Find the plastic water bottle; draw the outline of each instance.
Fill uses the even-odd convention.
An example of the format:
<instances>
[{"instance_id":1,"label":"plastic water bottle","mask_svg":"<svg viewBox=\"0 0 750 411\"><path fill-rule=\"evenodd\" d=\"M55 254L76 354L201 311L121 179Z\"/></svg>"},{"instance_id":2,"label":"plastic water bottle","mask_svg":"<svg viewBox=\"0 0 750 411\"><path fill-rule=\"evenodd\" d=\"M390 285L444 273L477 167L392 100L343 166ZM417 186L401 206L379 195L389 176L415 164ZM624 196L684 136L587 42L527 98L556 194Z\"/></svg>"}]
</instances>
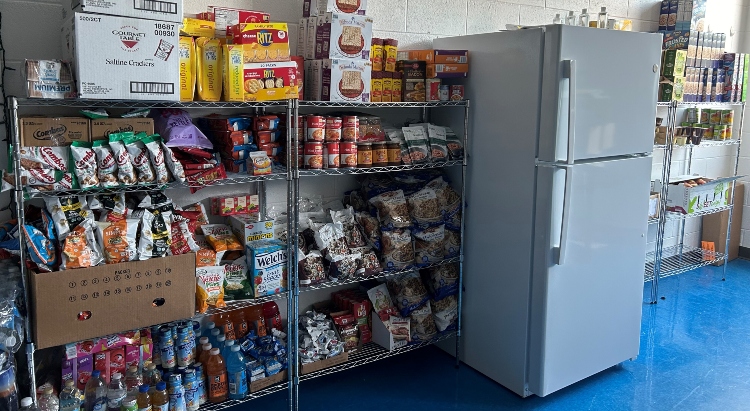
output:
<instances>
[{"instance_id":1,"label":"plastic water bottle","mask_svg":"<svg viewBox=\"0 0 750 411\"><path fill-rule=\"evenodd\" d=\"M224 335L220 335L216 337L217 344L213 345L213 348L219 348L221 352L224 348L227 340L225 336Z\"/></svg>"},{"instance_id":2,"label":"plastic water bottle","mask_svg":"<svg viewBox=\"0 0 750 411\"><path fill-rule=\"evenodd\" d=\"M49 386L43 391L43 395L38 399L38 407L39 411L59 411L60 404L58 399L56 395L55 395L51 386Z\"/></svg>"},{"instance_id":3,"label":"plastic water bottle","mask_svg":"<svg viewBox=\"0 0 750 411\"><path fill-rule=\"evenodd\" d=\"M127 393L125 384L122 380L122 375L119 373L114 373L111 378L110 382L107 388L107 411L116 411L121 410L122 402L125 398Z\"/></svg>"},{"instance_id":4,"label":"plastic water bottle","mask_svg":"<svg viewBox=\"0 0 750 411\"><path fill-rule=\"evenodd\" d=\"M236 345L230 346L230 353L227 360L227 365L229 392L229 398L235 400L241 400L246 397L248 390L245 359L240 351L240 347Z\"/></svg>"},{"instance_id":5,"label":"plastic water bottle","mask_svg":"<svg viewBox=\"0 0 750 411\"><path fill-rule=\"evenodd\" d=\"M125 385L127 390L127 395L132 396L137 396L139 388L143 383L143 378L137 367L133 365L129 367L126 373L125 381Z\"/></svg>"},{"instance_id":6,"label":"plastic water bottle","mask_svg":"<svg viewBox=\"0 0 750 411\"><path fill-rule=\"evenodd\" d=\"M90 378L85 387L85 411L104 411L107 406L108 399L107 396L107 387L105 383L101 378L101 374L99 370L94 370L92 373Z\"/></svg>"},{"instance_id":7,"label":"plastic water bottle","mask_svg":"<svg viewBox=\"0 0 750 411\"><path fill-rule=\"evenodd\" d=\"M33 403L33 399L29 397L26 397L21 400L20 404L21 406L20 411L37 411L37 409L34 405Z\"/></svg>"},{"instance_id":8,"label":"plastic water bottle","mask_svg":"<svg viewBox=\"0 0 750 411\"><path fill-rule=\"evenodd\" d=\"M75 385L75 382L72 380L67 380L63 389L60 394L60 411L80 411L80 392Z\"/></svg>"},{"instance_id":9,"label":"plastic water bottle","mask_svg":"<svg viewBox=\"0 0 750 411\"><path fill-rule=\"evenodd\" d=\"M0 410L17 411L19 410L19 406L18 393L16 385L15 372L15 366L12 360L12 355L7 351L0 351Z\"/></svg>"}]
</instances>

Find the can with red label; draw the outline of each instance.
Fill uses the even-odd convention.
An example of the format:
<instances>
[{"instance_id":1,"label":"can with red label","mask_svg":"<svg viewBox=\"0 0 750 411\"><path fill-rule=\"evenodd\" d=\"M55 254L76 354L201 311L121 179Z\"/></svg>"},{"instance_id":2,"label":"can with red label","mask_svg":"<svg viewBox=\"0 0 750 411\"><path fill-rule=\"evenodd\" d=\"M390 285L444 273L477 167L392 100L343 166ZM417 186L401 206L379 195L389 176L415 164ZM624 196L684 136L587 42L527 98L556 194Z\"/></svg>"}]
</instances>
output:
<instances>
[{"instance_id":1,"label":"can with red label","mask_svg":"<svg viewBox=\"0 0 750 411\"><path fill-rule=\"evenodd\" d=\"M357 168L357 146L356 142L342 141L339 146L340 154L340 168Z\"/></svg>"},{"instance_id":2,"label":"can with red label","mask_svg":"<svg viewBox=\"0 0 750 411\"><path fill-rule=\"evenodd\" d=\"M342 125L342 119L339 117L326 117L325 138L326 142L336 142L341 141Z\"/></svg>"},{"instance_id":3,"label":"can with red label","mask_svg":"<svg viewBox=\"0 0 750 411\"><path fill-rule=\"evenodd\" d=\"M326 144L327 152L328 168L340 168L340 143L336 142L330 142Z\"/></svg>"},{"instance_id":4,"label":"can with red label","mask_svg":"<svg viewBox=\"0 0 750 411\"><path fill-rule=\"evenodd\" d=\"M325 132L326 122L325 117L319 116L315 116L311 115L306 117L306 141L311 142L323 142L325 138Z\"/></svg>"},{"instance_id":5,"label":"can with red label","mask_svg":"<svg viewBox=\"0 0 750 411\"><path fill-rule=\"evenodd\" d=\"M306 142L304 146L304 168L309 169L323 169L323 143L319 142Z\"/></svg>"},{"instance_id":6,"label":"can with red label","mask_svg":"<svg viewBox=\"0 0 750 411\"><path fill-rule=\"evenodd\" d=\"M358 116L344 116L342 123L342 141L353 142L358 141L359 137L359 130L360 124Z\"/></svg>"}]
</instances>

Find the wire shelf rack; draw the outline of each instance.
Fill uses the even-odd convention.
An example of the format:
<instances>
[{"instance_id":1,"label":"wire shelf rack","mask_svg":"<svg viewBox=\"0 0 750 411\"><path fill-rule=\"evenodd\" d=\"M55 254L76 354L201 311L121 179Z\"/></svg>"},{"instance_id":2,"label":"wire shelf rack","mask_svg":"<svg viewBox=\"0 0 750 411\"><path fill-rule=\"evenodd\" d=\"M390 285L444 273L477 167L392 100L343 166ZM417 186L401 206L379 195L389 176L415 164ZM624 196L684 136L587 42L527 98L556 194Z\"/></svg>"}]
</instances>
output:
<instances>
[{"instance_id":1,"label":"wire shelf rack","mask_svg":"<svg viewBox=\"0 0 750 411\"><path fill-rule=\"evenodd\" d=\"M730 139L726 140L702 140L700 144L696 145L691 144L679 145L674 145L675 148L681 148L681 147L698 149L703 148L707 148L721 146L727 146L739 144L741 140L735 139ZM662 144L656 144L653 149L666 149L668 145Z\"/></svg>"},{"instance_id":2,"label":"wire shelf rack","mask_svg":"<svg viewBox=\"0 0 750 411\"><path fill-rule=\"evenodd\" d=\"M669 247L664 247L659 278L663 278L683 273L718 262L723 261L726 257L724 254L710 251L699 248L682 245L677 245ZM645 272L645 281L651 281L654 277L654 252L647 253L647 260Z\"/></svg>"},{"instance_id":3,"label":"wire shelf rack","mask_svg":"<svg viewBox=\"0 0 750 411\"><path fill-rule=\"evenodd\" d=\"M86 108L92 107L103 108L122 108L126 109L139 108L206 108L204 109L221 108L227 109L234 108L256 108L286 106L287 100L262 102L216 102L196 101L190 102L117 100L72 99L34 99L22 98L17 100L19 107L63 107Z\"/></svg>"},{"instance_id":4,"label":"wire shelf rack","mask_svg":"<svg viewBox=\"0 0 750 411\"><path fill-rule=\"evenodd\" d=\"M678 107L691 107L693 106L702 107L731 106L740 106L745 104L745 102L677 102ZM669 102L658 102L657 106L667 107L673 103Z\"/></svg>"},{"instance_id":5,"label":"wire shelf rack","mask_svg":"<svg viewBox=\"0 0 750 411\"><path fill-rule=\"evenodd\" d=\"M469 100L462 100L460 101L446 101L424 102L380 102L368 103L346 102L309 101L300 101L299 104L300 108L307 107L339 107L372 108L406 107L420 108L443 107L464 107L469 105Z\"/></svg>"},{"instance_id":6,"label":"wire shelf rack","mask_svg":"<svg viewBox=\"0 0 750 411\"><path fill-rule=\"evenodd\" d=\"M439 335L435 338L431 340L412 344L396 349L389 351L373 342L366 344L358 351L350 355L347 362L325 369L300 376L300 382L354 368L359 366L377 361L427 346L432 345L436 343L456 336L456 331L451 331Z\"/></svg>"},{"instance_id":7,"label":"wire shelf rack","mask_svg":"<svg viewBox=\"0 0 750 411\"><path fill-rule=\"evenodd\" d=\"M217 314L226 313L238 310L272 301L282 300L288 298L288 292L284 292L278 294L251 299L226 301L227 306L222 308L212 307L208 309L205 313L195 315L195 317L208 316L212 316Z\"/></svg>"},{"instance_id":8,"label":"wire shelf rack","mask_svg":"<svg viewBox=\"0 0 750 411\"><path fill-rule=\"evenodd\" d=\"M688 214L684 214L676 212L667 212L666 217L666 221L679 221L687 219L709 215L726 211L732 208L731 204L714 209L706 211L701 211ZM658 223L659 218L649 218L649 225Z\"/></svg>"},{"instance_id":9,"label":"wire shelf rack","mask_svg":"<svg viewBox=\"0 0 750 411\"><path fill-rule=\"evenodd\" d=\"M413 272L419 270L431 268L461 262L461 257L455 257L448 259L422 267L415 267L403 270L393 271L387 271L371 276L353 278L341 281L329 282L308 286L301 287L299 292L305 292L334 287L370 280L387 278L401 274Z\"/></svg>"},{"instance_id":10,"label":"wire shelf rack","mask_svg":"<svg viewBox=\"0 0 750 411\"><path fill-rule=\"evenodd\" d=\"M198 411L217 411L233 407L264 396L287 389L288 385L288 381L284 381L284 382L277 384L253 393L248 393L248 396L242 400L228 400L221 403L214 404L208 403L200 407Z\"/></svg>"},{"instance_id":11,"label":"wire shelf rack","mask_svg":"<svg viewBox=\"0 0 750 411\"><path fill-rule=\"evenodd\" d=\"M353 175L377 173L381 173L412 170L423 169L442 168L462 165L464 160L451 160L451 161L435 163L393 166L349 169L341 168L337 169L333 168L315 170L309 169L299 170L300 177L306 177L326 175Z\"/></svg>"}]
</instances>

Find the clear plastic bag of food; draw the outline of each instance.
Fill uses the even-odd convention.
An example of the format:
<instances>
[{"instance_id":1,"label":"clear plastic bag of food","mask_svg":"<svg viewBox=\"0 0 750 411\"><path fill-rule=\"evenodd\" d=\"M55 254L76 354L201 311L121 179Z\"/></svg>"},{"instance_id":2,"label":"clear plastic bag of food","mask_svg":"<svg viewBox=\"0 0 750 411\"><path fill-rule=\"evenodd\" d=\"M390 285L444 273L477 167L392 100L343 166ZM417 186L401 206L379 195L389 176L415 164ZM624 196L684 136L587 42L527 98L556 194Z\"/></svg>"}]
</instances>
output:
<instances>
[{"instance_id":1,"label":"clear plastic bag of food","mask_svg":"<svg viewBox=\"0 0 750 411\"><path fill-rule=\"evenodd\" d=\"M349 249L346 242L343 226L341 223L329 223L322 225L311 225L311 226L315 232L315 241L318 247L327 260L332 261L335 259L343 257L349 254Z\"/></svg>"},{"instance_id":2,"label":"clear plastic bag of food","mask_svg":"<svg viewBox=\"0 0 750 411\"><path fill-rule=\"evenodd\" d=\"M381 250L381 232L378 219L366 212L358 212L355 216L356 220L359 224L370 246L377 250Z\"/></svg>"},{"instance_id":3,"label":"clear plastic bag of food","mask_svg":"<svg viewBox=\"0 0 750 411\"><path fill-rule=\"evenodd\" d=\"M388 285L394 296L395 302L402 316L407 317L414 311L422 307L429 299L429 295L418 272L409 272L397 276L393 279L388 281Z\"/></svg>"},{"instance_id":4,"label":"clear plastic bag of food","mask_svg":"<svg viewBox=\"0 0 750 411\"><path fill-rule=\"evenodd\" d=\"M415 261L415 257L414 248L411 235L411 230L405 228L404 230L384 231L381 238L383 267L387 270L398 270L407 268L414 265Z\"/></svg>"},{"instance_id":5,"label":"clear plastic bag of food","mask_svg":"<svg viewBox=\"0 0 750 411\"><path fill-rule=\"evenodd\" d=\"M445 230L443 225L414 230L414 243L415 259L417 266L422 267L442 261L445 257L444 234Z\"/></svg>"},{"instance_id":6,"label":"clear plastic bag of food","mask_svg":"<svg viewBox=\"0 0 750 411\"><path fill-rule=\"evenodd\" d=\"M356 221L353 207L349 206L348 208L336 211L331 211L331 217L334 222L338 222L342 224L346 241L349 248L354 248L363 247L367 244L358 224Z\"/></svg>"},{"instance_id":7,"label":"clear plastic bag of food","mask_svg":"<svg viewBox=\"0 0 750 411\"><path fill-rule=\"evenodd\" d=\"M412 223L403 190L396 190L383 193L374 197L368 201L378 209L378 218L381 224L381 228L386 230L411 227Z\"/></svg>"}]
</instances>

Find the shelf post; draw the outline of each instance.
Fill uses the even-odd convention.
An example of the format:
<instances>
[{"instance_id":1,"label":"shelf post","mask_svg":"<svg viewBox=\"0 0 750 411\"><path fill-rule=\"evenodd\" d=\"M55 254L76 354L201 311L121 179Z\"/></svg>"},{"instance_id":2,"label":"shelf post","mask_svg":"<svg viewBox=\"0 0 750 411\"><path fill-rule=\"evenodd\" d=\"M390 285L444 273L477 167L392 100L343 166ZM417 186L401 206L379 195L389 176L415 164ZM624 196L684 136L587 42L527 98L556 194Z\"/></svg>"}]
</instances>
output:
<instances>
[{"instance_id":1,"label":"shelf post","mask_svg":"<svg viewBox=\"0 0 750 411\"><path fill-rule=\"evenodd\" d=\"M464 134L463 138L464 152L462 168L461 209L461 216L460 233L461 243L459 249L459 278L457 302L458 307L457 320L457 326L455 354L456 368L460 366L461 359L460 358L462 319L463 285L464 261L464 254L466 210L466 192L469 150L468 139L469 129L470 103L467 99L464 111Z\"/></svg>"},{"instance_id":2,"label":"shelf post","mask_svg":"<svg viewBox=\"0 0 750 411\"><path fill-rule=\"evenodd\" d=\"M727 236L726 234L724 253L725 251L725 256L723 264L722 275L722 281L726 281L726 276L729 259L729 248L731 240L731 228L734 208L736 180L732 181L730 208L728 216ZM737 140L738 138L733 176L737 176L739 163L742 135L744 124L746 103L744 101L741 106L739 129Z\"/></svg>"}]
</instances>

